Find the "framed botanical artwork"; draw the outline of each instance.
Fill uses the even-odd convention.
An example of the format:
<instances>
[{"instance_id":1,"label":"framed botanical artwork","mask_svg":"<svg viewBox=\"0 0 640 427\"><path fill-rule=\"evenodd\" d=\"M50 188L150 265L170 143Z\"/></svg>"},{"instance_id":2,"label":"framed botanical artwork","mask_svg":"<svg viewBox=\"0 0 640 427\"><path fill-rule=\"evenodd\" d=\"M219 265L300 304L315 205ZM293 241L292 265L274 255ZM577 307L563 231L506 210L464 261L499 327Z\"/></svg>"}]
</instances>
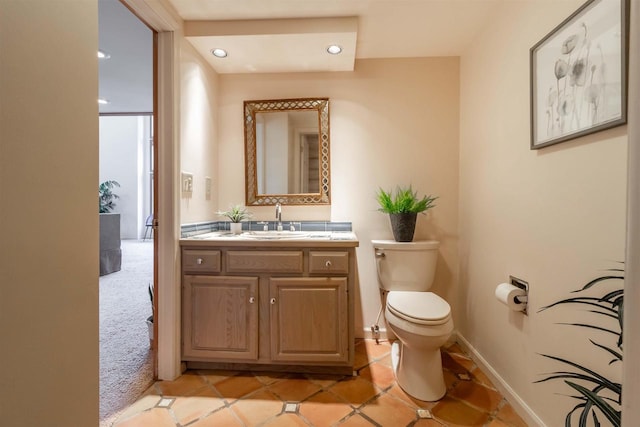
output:
<instances>
[{"instance_id":1,"label":"framed botanical artwork","mask_svg":"<svg viewBox=\"0 0 640 427\"><path fill-rule=\"evenodd\" d=\"M531 113L531 149L537 149L626 123L627 117L627 61L628 39L628 14L629 0L589 0L530 49Z\"/></svg>"}]
</instances>

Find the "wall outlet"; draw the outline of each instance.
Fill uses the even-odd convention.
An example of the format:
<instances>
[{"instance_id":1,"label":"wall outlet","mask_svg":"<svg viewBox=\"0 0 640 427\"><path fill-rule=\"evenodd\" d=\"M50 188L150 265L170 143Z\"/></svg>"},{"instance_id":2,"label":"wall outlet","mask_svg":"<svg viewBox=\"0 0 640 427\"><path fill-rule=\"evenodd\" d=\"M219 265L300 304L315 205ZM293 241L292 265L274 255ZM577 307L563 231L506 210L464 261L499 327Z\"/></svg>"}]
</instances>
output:
<instances>
[{"instance_id":1,"label":"wall outlet","mask_svg":"<svg viewBox=\"0 0 640 427\"><path fill-rule=\"evenodd\" d=\"M210 177L205 177L205 199L207 200L211 200L211 188L212 182Z\"/></svg>"}]
</instances>

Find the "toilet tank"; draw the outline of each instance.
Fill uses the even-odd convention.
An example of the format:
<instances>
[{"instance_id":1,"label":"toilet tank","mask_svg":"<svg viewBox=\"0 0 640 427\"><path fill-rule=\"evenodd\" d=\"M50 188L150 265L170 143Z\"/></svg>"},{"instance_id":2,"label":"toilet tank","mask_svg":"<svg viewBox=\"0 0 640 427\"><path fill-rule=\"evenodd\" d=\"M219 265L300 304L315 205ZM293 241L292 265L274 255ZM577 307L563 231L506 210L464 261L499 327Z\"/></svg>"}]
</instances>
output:
<instances>
[{"instance_id":1,"label":"toilet tank","mask_svg":"<svg viewBox=\"0 0 640 427\"><path fill-rule=\"evenodd\" d=\"M373 240L372 244L375 252L379 286L383 289L389 291L399 290L406 291L426 291L431 288L434 278L438 254L439 241L432 241L398 242L391 240Z\"/></svg>"}]
</instances>

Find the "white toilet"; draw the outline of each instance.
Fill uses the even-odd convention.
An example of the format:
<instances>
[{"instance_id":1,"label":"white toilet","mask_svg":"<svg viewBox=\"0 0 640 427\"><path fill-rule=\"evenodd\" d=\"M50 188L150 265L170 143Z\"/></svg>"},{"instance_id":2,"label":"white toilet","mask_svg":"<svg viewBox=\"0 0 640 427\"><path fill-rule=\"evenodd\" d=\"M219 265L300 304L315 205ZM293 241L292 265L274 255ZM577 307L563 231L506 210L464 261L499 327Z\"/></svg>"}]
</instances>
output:
<instances>
[{"instance_id":1,"label":"white toilet","mask_svg":"<svg viewBox=\"0 0 640 427\"><path fill-rule=\"evenodd\" d=\"M433 241L399 242L388 240L372 240L375 252L379 284L386 294L385 318L389 327L398 339L392 346L392 363L398 384L407 393L417 399L427 401L437 401L446 394L446 387L443 376L440 349L449 338L453 330L453 323L450 306L445 300L432 292L428 292L433 282L438 254L439 242Z\"/></svg>"}]
</instances>

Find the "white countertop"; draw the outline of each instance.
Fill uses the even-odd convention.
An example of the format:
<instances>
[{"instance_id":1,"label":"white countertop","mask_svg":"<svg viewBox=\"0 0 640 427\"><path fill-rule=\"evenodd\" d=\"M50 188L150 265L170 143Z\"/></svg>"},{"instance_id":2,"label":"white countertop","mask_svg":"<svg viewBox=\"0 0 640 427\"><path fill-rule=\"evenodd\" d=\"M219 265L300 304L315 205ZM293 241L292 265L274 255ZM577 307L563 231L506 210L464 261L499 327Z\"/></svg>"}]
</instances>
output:
<instances>
[{"instance_id":1,"label":"white countertop","mask_svg":"<svg viewBox=\"0 0 640 427\"><path fill-rule=\"evenodd\" d=\"M276 246L280 247L291 246L299 247L304 246L358 246L359 242L355 233L349 232L295 231L296 232L284 231L279 232L275 231L264 232L260 231L247 231L240 234L233 234L228 231L215 231L196 235L181 239L179 244L183 245L208 246L212 244L220 245L239 246Z\"/></svg>"}]
</instances>

